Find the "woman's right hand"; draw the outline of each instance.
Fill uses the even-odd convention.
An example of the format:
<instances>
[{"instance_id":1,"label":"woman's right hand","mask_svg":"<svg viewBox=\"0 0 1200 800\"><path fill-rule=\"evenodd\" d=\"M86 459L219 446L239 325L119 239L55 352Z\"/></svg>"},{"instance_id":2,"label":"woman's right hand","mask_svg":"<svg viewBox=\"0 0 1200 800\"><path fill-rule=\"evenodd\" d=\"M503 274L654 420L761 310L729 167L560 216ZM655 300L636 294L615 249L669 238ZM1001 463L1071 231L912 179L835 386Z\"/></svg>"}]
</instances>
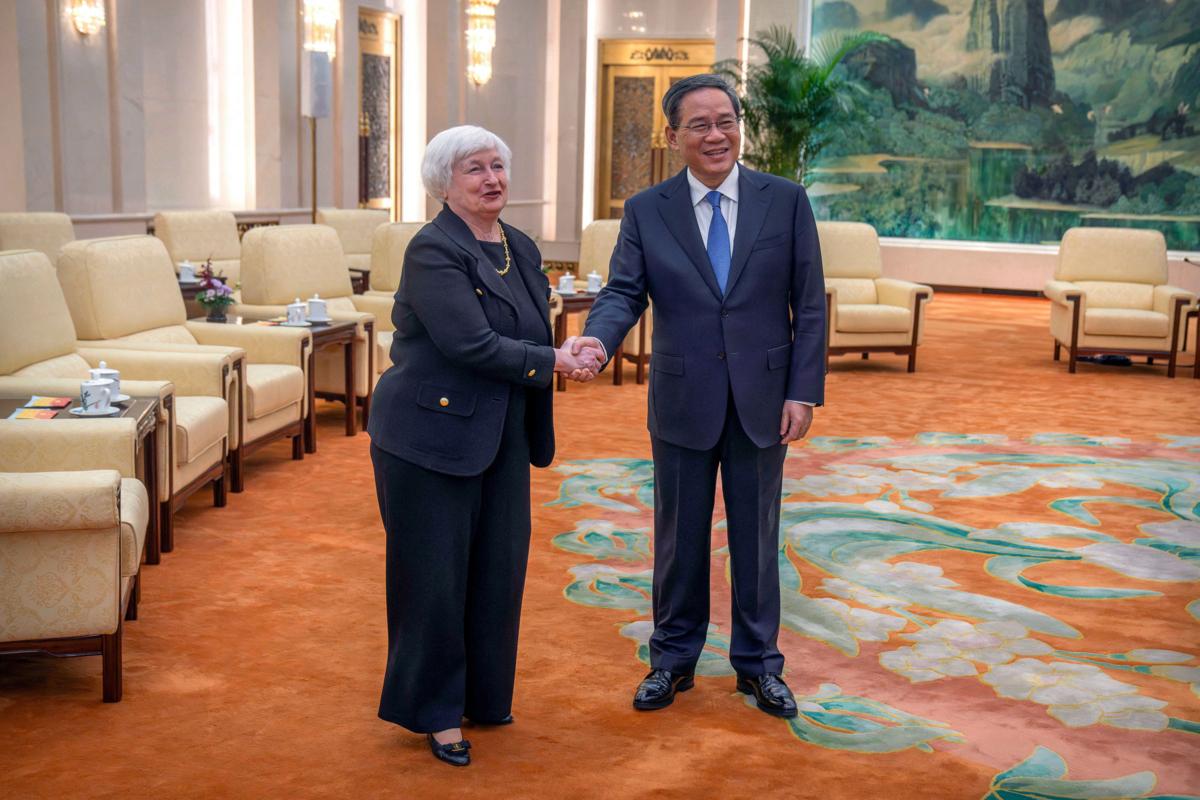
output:
<instances>
[{"instance_id":1,"label":"woman's right hand","mask_svg":"<svg viewBox=\"0 0 1200 800\"><path fill-rule=\"evenodd\" d=\"M554 371L565 375L573 380L584 382L594 379L600 368L600 364L592 350L586 348L578 354L572 354L569 348L565 346L555 349L555 362Z\"/></svg>"}]
</instances>

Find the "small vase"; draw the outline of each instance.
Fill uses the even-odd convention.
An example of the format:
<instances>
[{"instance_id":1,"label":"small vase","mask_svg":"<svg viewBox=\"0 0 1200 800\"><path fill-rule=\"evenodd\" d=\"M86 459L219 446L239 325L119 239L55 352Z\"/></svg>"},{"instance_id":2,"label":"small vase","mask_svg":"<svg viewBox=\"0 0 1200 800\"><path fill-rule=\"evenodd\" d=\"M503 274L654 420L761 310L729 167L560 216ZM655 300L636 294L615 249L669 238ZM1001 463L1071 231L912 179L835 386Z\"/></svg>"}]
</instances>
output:
<instances>
[{"instance_id":1,"label":"small vase","mask_svg":"<svg viewBox=\"0 0 1200 800\"><path fill-rule=\"evenodd\" d=\"M227 321L226 310L224 306L215 306L208 309L206 320L213 323L224 323Z\"/></svg>"}]
</instances>

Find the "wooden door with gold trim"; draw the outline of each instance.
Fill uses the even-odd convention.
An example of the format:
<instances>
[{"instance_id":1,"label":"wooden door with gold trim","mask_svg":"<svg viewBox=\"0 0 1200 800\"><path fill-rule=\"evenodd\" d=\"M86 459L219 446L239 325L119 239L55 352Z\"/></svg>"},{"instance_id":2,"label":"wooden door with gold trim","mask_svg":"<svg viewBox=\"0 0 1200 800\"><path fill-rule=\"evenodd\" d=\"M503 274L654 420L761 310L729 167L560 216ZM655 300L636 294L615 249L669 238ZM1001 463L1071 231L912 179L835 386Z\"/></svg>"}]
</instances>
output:
<instances>
[{"instance_id":1,"label":"wooden door with gold trim","mask_svg":"<svg viewBox=\"0 0 1200 800\"><path fill-rule=\"evenodd\" d=\"M598 173L595 219L620 218L626 199L679 171L683 166L682 158L668 148L664 132L666 120L661 110L661 99L671 84L683 77L709 71L715 55L715 46L711 40L670 40L664 41L606 40L601 42L601 78L599 90Z\"/></svg>"}]
</instances>

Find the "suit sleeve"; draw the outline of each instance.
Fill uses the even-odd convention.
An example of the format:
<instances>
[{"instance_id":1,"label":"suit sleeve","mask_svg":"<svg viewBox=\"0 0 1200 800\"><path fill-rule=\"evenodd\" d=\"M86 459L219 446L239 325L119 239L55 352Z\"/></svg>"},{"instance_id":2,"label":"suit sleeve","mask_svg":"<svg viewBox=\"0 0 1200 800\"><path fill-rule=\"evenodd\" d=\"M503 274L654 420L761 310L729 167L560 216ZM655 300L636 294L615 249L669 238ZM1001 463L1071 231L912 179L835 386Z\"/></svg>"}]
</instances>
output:
<instances>
[{"instance_id":1,"label":"suit sleeve","mask_svg":"<svg viewBox=\"0 0 1200 800\"><path fill-rule=\"evenodd\" d=\"M621 221L618 239L610 263L609 280L598 296L588 314L583 335L595 337L601 341L610 358L622 344L629 330L638 322L648 305L644 253L634 211L626 204L626 212Z\"/></svg>"},{"instance_id":2,"label":"suit sleeve","mask_svg":"<svg viewBox=\"0 0 1200 800\"><path fill-rule=\"evenodd\" d=\"M449 360L496 379L526 386L545 388L552 381L555 356L552 348L502 336L490 324L476 298L473 285L462 264L451 256L447 248L434 241L414 241L406 252L403 280L411 307L439 351Z\"/></svg>"},{"instance_id":3,"label":"suit sleeve","mask_svg":"<svg viewBox=\"0 0 1200 800\"><path fill-rule=\"evenodd\" d=\"M826 318L823 269L816 223L806 193L799 187L794 224L794 246L791 282L790 303L793 331L793 342L786 397L790 400L822 405L824 398Z\"/></svg>"}]
</instances>

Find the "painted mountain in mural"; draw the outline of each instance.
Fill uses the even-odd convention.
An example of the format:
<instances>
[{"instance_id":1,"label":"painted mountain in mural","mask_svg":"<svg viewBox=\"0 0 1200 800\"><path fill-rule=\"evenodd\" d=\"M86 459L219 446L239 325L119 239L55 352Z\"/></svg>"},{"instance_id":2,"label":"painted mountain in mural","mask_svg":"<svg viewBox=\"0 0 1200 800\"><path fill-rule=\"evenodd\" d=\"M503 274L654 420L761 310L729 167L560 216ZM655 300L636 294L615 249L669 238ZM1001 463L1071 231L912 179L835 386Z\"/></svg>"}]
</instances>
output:
<instances>
[{"instance_id":1,"label":"painted mountain in mural","mask_svg":"<svg viewBox=\"0 0 1200 800\"><path fill-rule=\"evenodd\" d=\"M837 120L838 133L809 178L819 215L827 218L864 220L885 235L1005 241L1056 242L1067 228L1079 225L1121 225L1159 229L1173 249L1200 249L1200 0L825 0L813 9L816 36L843 30L875 30L892 38L848 57L841 69L862 86L853 110Z\"/></svg>"},{"instance_id":2,"label":"painted mountain in mural","mask_svg":"<svg viewBox=\"0 0 1200 800\"><path fill-rule=\"evenodd\" d=\"M988 96L991 101L1015 103L1027 108L1031 105L1049 105L1054 91L1054 72L1043 0L974 0L970 12L970 22L965 47L968 52L984 51L992 55L988 77Z\"/></svg>"}]
</instances>

